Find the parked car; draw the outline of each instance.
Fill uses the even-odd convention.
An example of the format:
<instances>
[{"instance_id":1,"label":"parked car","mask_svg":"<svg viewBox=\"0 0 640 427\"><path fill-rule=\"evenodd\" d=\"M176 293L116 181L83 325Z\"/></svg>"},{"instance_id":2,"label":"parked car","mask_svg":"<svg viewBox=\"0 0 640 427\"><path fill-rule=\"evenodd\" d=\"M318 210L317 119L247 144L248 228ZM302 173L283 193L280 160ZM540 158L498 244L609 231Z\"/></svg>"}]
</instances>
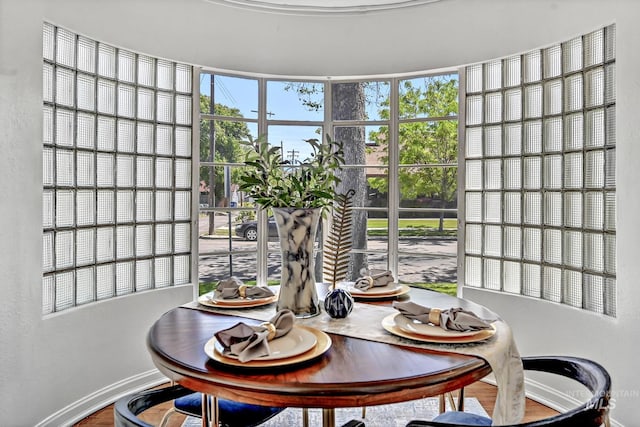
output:
<instances>
[{"instance_id":1,"label":"parked car","mask_svg":"<svg viewBox=\"0 0 640 427\"><path fill-rule=\"evenodd\" d=\"M253 220L249 220L236 225L235 230L236 235L250 241L254 241L257 240L258 232L258 226L257 221ZM276 222L274 217L268 217L268 238L277 238L278 234Z\"/></svg>"}]
</instances>

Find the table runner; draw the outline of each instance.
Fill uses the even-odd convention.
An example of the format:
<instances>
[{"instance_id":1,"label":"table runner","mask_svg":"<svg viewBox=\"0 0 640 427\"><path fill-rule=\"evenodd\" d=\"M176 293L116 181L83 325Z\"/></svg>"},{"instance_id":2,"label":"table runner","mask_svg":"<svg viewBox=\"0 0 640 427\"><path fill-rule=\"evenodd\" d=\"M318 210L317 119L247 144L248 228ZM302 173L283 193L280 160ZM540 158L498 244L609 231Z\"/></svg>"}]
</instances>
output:
<instances>
[{"instance_id":1,"label":"table runner","mask_svg":"<svg viewBox=\"0 0 640 427\"><path fill-rule=\"evenodd\" d=\"M346 319L334 319L323 312L317 316L305 319L297 319L297 323L319 329L329 333L391 344L471 355L483 358L491 367L496 380L498 389L492 418L494 425L506 425L520 422L524 414L525 399L524 390L524 377L521 359L510 328L503 320L499 319L494 322L496 332L493 337L477 343L457 344L423 343L397 336L387 332L381 325L382 319L398 311L390 307L356 302L353 311ZM269 320L274 314L273 305L241 309L221 309L203 305L193 301L182 306L186 308L202 310L263 321Z\"/></svg>"}]
</instances>

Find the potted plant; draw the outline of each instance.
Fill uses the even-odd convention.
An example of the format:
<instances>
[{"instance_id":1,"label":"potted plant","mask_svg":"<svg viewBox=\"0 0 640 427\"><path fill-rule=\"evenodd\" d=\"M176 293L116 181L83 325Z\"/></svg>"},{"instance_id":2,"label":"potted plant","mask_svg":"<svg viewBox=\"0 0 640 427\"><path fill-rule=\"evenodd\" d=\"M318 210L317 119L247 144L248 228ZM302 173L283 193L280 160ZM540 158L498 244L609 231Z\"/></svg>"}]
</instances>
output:
<instances>
[{"instance_id":1,"label":"potted plant","mask_svg":"<svg viewBox=\"0 0 640 427\"><path fill-rule=\"evenodd\" d=\"M309 317L320 313L314 275L315 267L313 249L319 221L323 211L331 206L336 196L335 187L340 181L336 173L344 163L343 143L332 140L328 134L324 144L317 139L305 139L313 151L310 157L295 164L284 161L279 147L270 147L265 138L251 139L244 144L251 147L244 163L247 167L242 170L238 179L240 188L262 208L271 208L276 220L281 248L282 261L281 286L276 310L289 309L298 317Z\"/></svg>"}]
</instances>

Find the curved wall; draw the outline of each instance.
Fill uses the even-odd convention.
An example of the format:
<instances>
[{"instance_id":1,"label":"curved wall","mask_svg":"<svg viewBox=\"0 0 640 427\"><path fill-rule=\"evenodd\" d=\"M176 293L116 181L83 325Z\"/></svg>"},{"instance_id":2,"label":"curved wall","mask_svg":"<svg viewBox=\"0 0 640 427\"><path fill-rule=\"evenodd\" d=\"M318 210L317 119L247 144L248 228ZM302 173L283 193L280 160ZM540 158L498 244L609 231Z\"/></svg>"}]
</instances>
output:
<instances>
[{"instance_id":1,"label":"curved wall","mask_svg":"<svg viewBox=\"0 0 640 427\"><path fill-rule=\"evenodd\" d=\"M144 336L151 322L169 308L192 298L192 286L142 293L73 310L45 320L41 319L41 192L42 20L47 20L90 37L150 55L226 70L293 76L354 76L416 71L450 67L521 52L580 35L616 21L617 27L618 276L618 318L612 319L545 302L471 289L464 294L502 314L512 325L523 354L559 353L580 355L602 361L611 371L617 395L613 417L624 424L634 425L640 375L632 367L639 348L640 312L635 305L640 299L640 289L633 280L640 275L636 244L640 239L636 218L640 203L634 184L640 181L640 171L633 160L638 158L640 87L638 83L640 28L637 24L640 5L631 0L483 0L449 0L401 10L342 16L305 16L266 14L212 4L201 0L136 0L109 2L102 0L0 0L0 143L4 151L0 159L0 279L0 378L0 419L12 426L58 425L61 419L74 411L66 407L95 393L116 396L119 382L140 374L138 384L154 380L151 363L144 348Z\"/></svg>"},{"instance_id":2,"label":"curved wall","mask_svg":"<svg viewBox=\"0 0 640 427\"><path fill-rule=\"evenodd\" d=\"M611 2L588 0L541 1L519 0L449 0L396 10L344 15L301 15L266 13L220 5L201 0L144 0L109 2L98 0L57 0L47 8L46 14L53 22L94 38L149 54L194 64L229 70L292 76L350 76L421 71L460 65L520 52L570 38L612 22L616 16L614 3L633 3L624 1Z\"/></svg>"}]
</instances>

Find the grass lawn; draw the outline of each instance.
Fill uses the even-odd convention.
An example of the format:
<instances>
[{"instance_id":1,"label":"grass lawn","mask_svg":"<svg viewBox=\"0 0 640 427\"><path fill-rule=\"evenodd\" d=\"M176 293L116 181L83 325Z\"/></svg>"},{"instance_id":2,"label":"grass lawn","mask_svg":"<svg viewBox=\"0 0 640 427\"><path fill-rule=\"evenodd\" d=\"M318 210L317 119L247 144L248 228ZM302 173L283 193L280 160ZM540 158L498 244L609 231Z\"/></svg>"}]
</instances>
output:
<instances>
[{"instance_id":1,"label":"grass lawn","mask_svg":"<svg viewBox=\"0 0 640 427\"><path fill-rule=\"evenodd\" d=\"M444 219L444 231L438 232L439 220L431 218L426 219L414 218L399 219L399 234L401 237L414 236L457 236L457 219ZM367 219L368 236L387 236L388 220L384 218ZM229 230L225 228L215 228L215 235L222 236L229 236ZM232 230L232 237L236 235Z\"/></svg>"},{"instance_id":2,"label":"grass lawn","mask_svg":"<svg viewBox=\"0 0 640 427\"><path fill-rule=\"evenodd\" d=\"M433 228L437 229L439 225L439 219L435 218L401 218L399 221L399 229L410 228ZM368 229L377 228L388 228L388 220L385 218L373 218L367 220L367 225ZM444 229L457 229L457 219L448 218L444 220Z\"/></svg>"},{"instance_id":3,"label":"grass lawn","mask_svg":"<svg viewBox=\"0 0 640 427\"><path fill-rule=\"evenodd\" d=\"M449 295L453 296L457 296L457 283L422 283L420 284L412 284L412 286L421 288L425 289L429 289Z\"/></svg>"},{"instance_id":4,"label":"grass lawn","mask_svg":"<svg viewBox=\"0 0 640 427\"><path fill-rule=\"evenodd\" d=\"M419 284L411 284L411 286L426 289L430 289L439 292L447 294L452 296L456 296L457 284L455 283L421 283ZM202 295L215 289L217 282L201 282L199 288L199 295ZM268 281L268 285L279 285L279 281L275 280ZM244 283L250 285L254 285L257 283L254 281L248 281Z\"/></svg>"}]
</instances>

